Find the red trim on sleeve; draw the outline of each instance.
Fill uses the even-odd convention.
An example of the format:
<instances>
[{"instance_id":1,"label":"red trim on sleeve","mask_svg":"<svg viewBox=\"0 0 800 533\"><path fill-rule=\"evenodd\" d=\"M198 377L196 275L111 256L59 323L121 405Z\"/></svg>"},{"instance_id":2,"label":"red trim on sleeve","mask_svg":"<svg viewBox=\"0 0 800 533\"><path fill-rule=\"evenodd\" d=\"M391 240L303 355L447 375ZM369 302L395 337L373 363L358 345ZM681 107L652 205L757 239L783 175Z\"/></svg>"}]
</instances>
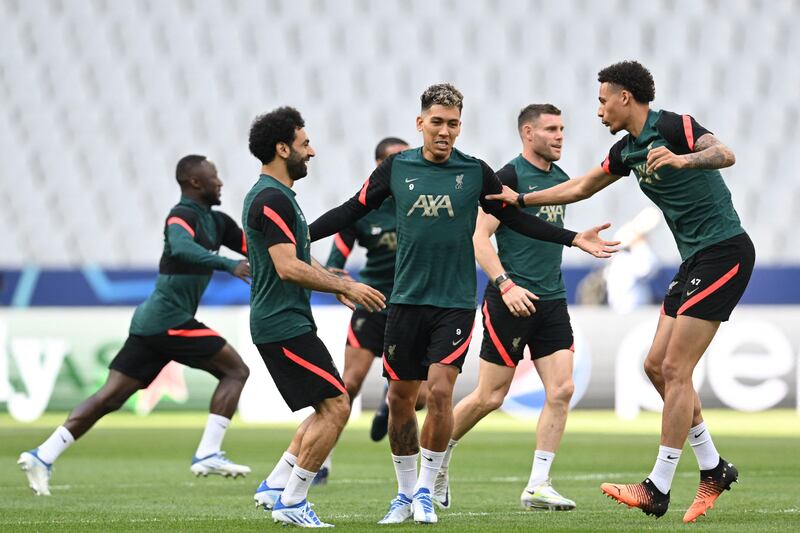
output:
<instances>
[{"instance_id":1,"label":"red trim on sleeve","mask_svg":"<svg viewBox=\"0 0 800 533\"><path fill-rule=\"evenodd\" d=\"M265 205L263 208L263 213L278 226L291 241L293 243L297 245L295 237L281 217L275 211Z\"/></svg>"},{"instance_id":2,"label":"red trim on sleeve","mask_svg":"<svg viewBox=\"0 0 800 533\"><path fill-rule=\"evenodd\" d=\"M683 124L685 137L686 137L687 144L690 150L694 152L694 139L692 126L691 121L691 117L688 115L682 115Z\"/></svg>"},{"instance_id":3,"label":"red trim on sleeve","mask_svg":"<svg viewBox=\"0 0 800 533\"><path fill-rule=\"evenodd\" d=\"M358 200L361 204L365 206L367 205L366 200L368 185L369 187L370 178L366 178L368 179L365 181L359 194Z\"/></svg>"},{"instance_id":4,"label":"red trim on sleeve","mask_svg":"<svg viewBox=\"0 0 800 533\"><path fill-rule=\"evenodd\" d=\"M194 239L195 235L195 232L191 226L184 220L176 216L168 218L167 225L172 225L176 224L184 228Z\"/></svg>"},{"instance_id":5,"label":"red trim on sleeve","mask_svg":"<svg viewBox=\"0 0 800 533\"><path fill-rule=\"evenodd\" d=\"M446 357L439 362L442 364L449 364L459 358L468 348L471 341L473 330L474 332L474 321L468 338L462 343L462 345Z\"/></svg>"},{"instance_id":6,"label":"red trim on sleeve","mask_svg":"<svg viewBox=\"0 0 800 533\"><path fill-rule=\"evenodd\" d=\"M204 329L168 329L166 333L170 336L191 337L204 337L215 336L220 337L219 333L211 329L208 328Z\"/></svg>"},{"instance_id":7,"label":"red trim on sleeve","mask_svg":"<svg viewBox=\"0 0 800 533\"><path fill-rule=\"evenodd\" d=\"M677 315L681 315L687 310L717 290L733 278L738 272L740 265L738 262L732 269L705 289L686 301L678 310Z\"/></svg>"},{"instance_id":8,"label":"red trim on sleeve","mask_svg":"<svg viewBox=\"0 0 800 533\"><path fill-rule=\"evenodd\" d=\"M334 244L345 259L348 257L351 252L351 250L346 244L342 238L339 233L336 233L334 237Z\"/></svg>"},{"instance_id":9,"label":"red trim on sleeve","mask_svg":"<svg viewBox=\"0 0 800 533\"><path fill-rule=\"evenodd\" d=\"M514 368L516 366L499 339L490 320L488 309L488 303L484 301L483 311L485 318L485 327L493 344L503 360L506 366Z\"/></svg>"},{"instance_id":10,"label":"red trim on sleeve","mask_svg":"<svg viewBox=\"0 0 800 533\"><path fill-rule=\"evenodd\" d=\"M601 166L604 172L609 175L611 174L610 167L610 155L607 155Z\"/></svg>"},{"instance_id":11,"label":"red trim on sleeve","mask_svg":"<svg viewBox=\"0 0 800 533\"><path fill-rule=\"evenodd\" d=\"M356 336L352 328L352 324L348 325L347 337L349 345L355 348L361 348L361 345Z\"/></svg>"},{"instance_id":12,"label":"red trim on sleeve","mask_svg":"<svg viewBox=\"0 0 800 533\"><path fill-rule=\"evenodd\" d=\"M282 350L285 356L292 361L312 372L330 383L335 387L343 394L347 394L346 390L343 384L330 373L308 361L295 354L283 346Z\"/></svg>"},{"instance_id":13,"label":"red trim on sleeve","mask_svg":"<svg viewBox=\"0 0 800 533\"><path fill-rule=\"evenodd\" d=\"M392 368L390 367L384 353L382 357L383 363L383 365L387 372L390 378L391 379L395 381L399 381L399 378Z\"/></svg>"},{"instance_id":14,"label":"red trim on sleeve","mask_svg":"<svg viewBox=\"0 0 800 533\"><path fill-rule=\"evenodd\" d=\"M246 255L248 250L247 245L246 237L246 233L242 230L242 244L241 249L242 247L242 252Z\"/></svg>"}]
</instances>

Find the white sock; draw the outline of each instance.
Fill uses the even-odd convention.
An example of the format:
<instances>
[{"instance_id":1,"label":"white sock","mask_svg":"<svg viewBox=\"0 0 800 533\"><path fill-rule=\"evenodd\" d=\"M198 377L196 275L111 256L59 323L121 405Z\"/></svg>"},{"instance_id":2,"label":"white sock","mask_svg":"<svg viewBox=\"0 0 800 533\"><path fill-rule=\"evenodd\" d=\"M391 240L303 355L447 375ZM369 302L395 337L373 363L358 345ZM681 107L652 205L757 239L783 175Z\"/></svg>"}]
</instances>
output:
<instances>
[{"instance_id":1,"label":"white sock","mask_svg":"<svg viewBox=\"0 0 800 533\"><path fill-rule=\"evenodd\" d=\"M417 480L417 462L419 453L406 456L399 456L392 454L392 457L398 483L398 493L406 496L410 499L413 495L413 490Z\"/></svg>"},{"instance_id":2,"label":"white sock","mask_svg":"<svg viewBox=\"0 0 800 533\"><path fill-rule=\"evenodd\" d=\"M449 464L452 456L453 450L458 443L458 440L450 439L444 457L442 461L441 470L445 471L449 468Z\"/></svg>"},{"instance_id":3,"label":"white sock","mask_svg":"<svg viewBox=\"0 0 800 533\"><path fill-rule=\"evenodd\" d=\"M422 448L420 452L421 457L420 464L420 470L419 477L413 490L413 495L422 488L428 489L432 493L435 480L438 473L441 467L444 456L447 451L436 452Z\"/></svg>"},{"instance_id":4,"label":"white sock","mask_svg":"<svg viewBox=\"0 0 800 533\"><path fill-rule=\"evenodd\" d=\"M284 490L280 495L280 499L283 504L289 506L294 505L306 499L309 488L317 472L308 471L295 464Z\"/></svg>"},{"instance_id":5,"label":"white sock","mask_svg":"<svg viewBox=\"0 0 800 533\"><path fill-rule=\"evenodd\" d=\"M52 464L75 440L71 433L63 426L58 426L48 439L41 444L38 448L37 454L41 460L47 463Z\"/></svg>"},{"instance_id":6,"label":"white sock","mask_svg":"<svg viewBox=\"0 0 800 533\"><path fill-rule=\"evenodd\" d=\"M720 456L715 447L709 431L703 421L699 424L691 428L688 435L688 440L697 459L700 470L707 470L715 468L718 465Z\"/></svg>"},{"instance_id":7,"label":"white sock","mask_svg":"<svg viewBox=\"0 0 800 533\"><path fill-rule=\"evenodd\" d=\"M535 487L543 483L548 479L551 466L555 456L555 452L550 452L536 449L535 452L531 472L527 487Z\"/></svg>"},{"instance_id":8,"label":"white sock","mask_svg":"<svg viewBox=\"0 0 800 533\"><path fill-rule=\"evenodd\" d=\"M681 450L661 445L659 449L658 455L653 469L650 475L648 476L659 491L665 494L670 491L671 485L681 454Z\"/></svg>"},{"instance_id":9,"label":"white sock","mask_svg":"<svg viewBox=\"0 0 800 533\"><path fill-rule=\"evenodd\" d=\"M231 420L220 415L213 414L209 414L206 426L195 454L196 458L203 458L220 451L225 432L230 424Z\"/></svg>"},{"instance_id":10,"label":"white sock","mask_svg":"<svg viewBox=\"0 0 800 533\"><path fill-rule=\"evenodd\" d=\"M283 488L287 486L287 483L295 466L297 461L297 457L287 451L283 453L280 459L266 479L267 485L272 488Z\"/></svg>"}]
</instances>

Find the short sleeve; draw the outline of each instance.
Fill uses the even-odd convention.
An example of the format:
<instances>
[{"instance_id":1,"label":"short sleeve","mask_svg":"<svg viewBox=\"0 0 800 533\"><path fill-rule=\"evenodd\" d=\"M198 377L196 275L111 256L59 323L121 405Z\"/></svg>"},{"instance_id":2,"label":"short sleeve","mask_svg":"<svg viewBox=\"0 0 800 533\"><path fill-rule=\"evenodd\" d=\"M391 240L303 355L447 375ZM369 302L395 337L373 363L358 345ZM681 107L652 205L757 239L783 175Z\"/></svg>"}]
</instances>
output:
<instances>
[{"instance_id":1,"label":"short sleeve","mask_svg":"<svg viewBox=\"0 0 800 533\"><path fill-rule=\"evenodd\" d=\"M247 224L249 228L258 231L264 235L267 247L287 243L296 244L296 239L293 231L296 221L295 211L291 201L285 194L275 188L268 188L258 194L251 205L248 215Z\"/></svg>"},{"instance_id":2,"label":"short sleeve","mask_svg":"<svg viewBox=\"0 0 800 533\"><path fill-rule=\"evenodd\" d=\"M627 143L629 135L627 135L612 146L607 156L601 165L605 173L609 175L626 176L630 175L630 168L623 163L622 156L622 151Z\"/></svg>"},{"instance_id":3,"label":"short sleeve","mask_svg":"<svg viewBox=\"0 0 800 533\"><path fill-rule=\"evenodd\" d=\"M712 133L701 125L690 115L679 115L675 113L667 111L662 111L661 115L656 124L656 128L659 133L675 150L678 155L681 155L694 152L695 143L701 136Z\"/></svg>"}]
</instances>

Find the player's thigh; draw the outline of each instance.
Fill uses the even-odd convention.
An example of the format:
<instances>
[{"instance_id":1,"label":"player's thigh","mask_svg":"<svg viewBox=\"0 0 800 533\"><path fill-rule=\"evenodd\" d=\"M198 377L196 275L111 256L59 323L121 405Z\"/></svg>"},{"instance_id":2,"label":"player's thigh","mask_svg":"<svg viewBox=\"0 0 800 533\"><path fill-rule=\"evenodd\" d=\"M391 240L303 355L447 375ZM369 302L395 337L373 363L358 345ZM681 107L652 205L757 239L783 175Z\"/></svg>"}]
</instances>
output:
<instances>
[{"instance_id":1,"label":"player's thigh","mask_svg":"<svg viewBox=\"0 0 800 533\"><path fill-rule=\"evenodd\" d=\"M533 363L547 392L564 386L572 382L573 370L574 352L569 349L562 349L546 356L534 359Z\"/></svg>"},{"instance_id":2,"label":"player's thigh","mask_svg":"<svg viewBox=\"0 0 800 533\"><path fill-rule=\"evenodd\" d=\"M494 395L498 395L506 396L512 383L516 368L489 361L482 358L479 361L479 372L477 388L476 389L482 397L488 398Z\"/></svg>"},{"instance_id":3,"label":"player's thigh","mask_svg":"<svg viewBox=\"0 0 800 533\"><path fill-rule=\"evenodd\" d=\"M480 353L481 360L511 368L515 368L523 358L525 345L527 344L531 329L536 320L536 313L529 317L515 317L509 311L497 289L490 285L486 289L481 310L484 329Z\"/></svg>"},{"instance_id":4,"label":"player's thigh","mask_svg":"<svg viewBox=\"0 0 800 533\"><path fill-rule=\"evenodd\" d=\"M731 313L741 298L750 280L755 260L755 252L748 234L744 233L701 250L688 260L688 273L677 316L688 316L709 321L727 321Z\"/></svg>"},{"instance_id":5,"label":"player's thigh","mask_svg":"<svg viewBox=\"0 0 800 533\"><path fill-rule=\"evenodd\" d=\"M384 345L384 338L386 327L388 314L388 310L381 312L370 312L364 309L357 309L352 313L350 322L348 326L347 341L346 345L351 348L368 350L376 355L381 355Z\"/></svg>"},{"instance_id":6,"label":"player's thigh","mask_svg":"<svg viewBox=\"0 0 800 533\"><path fill-rule=\"evenodd\" d=\"M345 347L343 377L346 385L355 387L359 390L375 358L375 354L371 351L363 348L357 348L349 345Z\"/></svg>"},{"instance_id":7,"label":"player's thigh","mask_svg":"<svg viewBox=\"0 0 800 533\"><path fill-rule=\"evenodd\" d=\"M659 318L655 334L644 363L645 369L648 375L652 375L660 374L660 369L666 355L667 349L676 319L666 314L662 312Z\"/></svg>"},{"instance_id":8,"label":"player's thigh","mask_svg":"<svg viewBox=\"0 0 800 533\"><path fill-rule=\"evenodd\" d=\"M475 313L474 309L442 308L430 308L425 319L430 326L430 338L424 358L423 364L429 367L433 365L450 366L458 370L453 375L457 375L462 369L472 337L472 332L474 327ZM447 371L449 376L451 371Z\"/></svg>"},{"instance_id":9,"label":"player's thigh","mask_svg":"<svg viewBox=\"0 0 800 533\"><path fill-rule=\"evenodd\" d=\"M430 306L425 306L394 304L389 307L384 339L384 344L382 356L383 376L391 381L410 380L426 380L428 370L427 365L423 364L423 359L430 341L430 327L428 320L430 313Z\"/></svg>"},{"instance_id":10,"label":"player's thigh","mask_svg":"<svg viewBox=\"0 0 800 533\"><path fill-rule=\"evenodd\" d=\"M267 343L256 345L276 386L289 407L294 411L309 406L314 406L323 400L347 394L343 381L324 343L312 331L296 337L273 343Z\"/></svg>"},{"instance_id":11,"label":"player's thigh","mask_svg":"<svg viewBox=\"0 0 800 533\"><path fill-rule=\"evenodd\" d=\"M109 379L114 381L111 385L123 381L117 375L127 377L140 384L139 388L146 388L157 376L170 360L165 357L151 345L150 338L136 335L130 335L123 346L109 365L110 372Z\"/></svg>"},{"instance_id":12,"label":"player's thigh","mask_svg":"<svg viewBox=\"0 0 800 533\"><path fill-rule=\"evenodd\" d=\"M691 373L699 360L705 352L720 326L720 321L711 321L688 316L679 316L676 320L667 348L666 355L662 367L666 377L686 376L691 377Z\"/></svg>"},{"instance_id":13,"label":"player's thigh","mask_svg":"<svg viewBox=\"0 0 800 533\"><path fill-rule=\"evenodd\" d=\"M246 380L249 374L249 370L247 366L233 347L226 342L221 349L209 357L201 355L194 357L187 357L180 361L190 367L206 371L220 379L224 377L232 377Z\"/></svg>"}]
</instances>

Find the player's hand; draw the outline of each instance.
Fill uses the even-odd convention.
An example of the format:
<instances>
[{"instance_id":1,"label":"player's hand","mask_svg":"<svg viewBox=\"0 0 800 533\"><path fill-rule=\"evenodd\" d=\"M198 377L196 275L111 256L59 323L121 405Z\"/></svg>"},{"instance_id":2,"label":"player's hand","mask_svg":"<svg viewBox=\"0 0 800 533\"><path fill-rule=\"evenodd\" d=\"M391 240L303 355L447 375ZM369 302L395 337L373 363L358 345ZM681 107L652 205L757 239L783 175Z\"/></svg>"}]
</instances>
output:
<instances>
[{"instance_id":1,"label":"player's hand","mask_svg":"<svg viewBox=\"0 0 800 533\"><path fill-rule=\"evenodd\" d=\"M336 299L341 303L350 309L354 311L356 310L356 308L355 304L342 294L336 294Z\"/></svg>"},{"instance_id":2,"label":"player's hand","mask_svg":"<svg viewBox=\"0 0 800 533\"><path fill-rule=\"evenodd\" d=\"M678 169L683 168L686 163L685 159L681 156L675 154L664 146L659 146L648 151L646 163L646 170L648 174L655 172L661 168L661 167L668 166Z\"/></svg>"},{"instance_id":3,"label":"player's hand","mask_svg":"<svg viewBox=\"0 0 800 533\"><path fill-rule=\"evenodd\" d=\"M598 258L607 258L612 254L619 250L615 247L621 243L618 241L606 241L599 236L600 232L610 227L611 223L604 224L579 233L575 237L572 244L584 251Z\"/></svg>"},{"instance_id":4,"label":"player's hand","mask_svg":"<svg viewBox=\"0 0 800 533\"><path fill-rule=\"evenodd\" d=\"M532 301L540 298L528 290L518 285L513 285L506 293L501 295L503 301L513 316L518 317L528 317L537 311ZM510 284L514 282L510 280L506 280L498 287L501 291L506 288Z\"/></svg>"},{"instance_id":5,"label":"player's hand","mask_svg":"<svg viewBox=\"0 0 800 533\"><path fill-rule=\"evenodd\" d=\"M327 271L339 277L350 281L354 281L347 270L333 267L327 267Z\"/></svg>"},{"instance_id":6,"label":"player's hand","mask_svg":"<svg viewBox=\"0 0 800 533\"><path fill-rule=\"evenodd\" d=\"M249 285L251 282L251 273L250 266L247 260L239 260L233 271L232 270L232 275L244 281Z\"/></svg>"},{"instance_id":7,"label":"player's hand","mask_svg":"<svg viewBox=\"0 0 800 533\"><path fill-rule=\"evenodd\" d=\"M501 193L494 194L488 195L485 198L488 200L499 200L508 204L512 205L517 206L518 193L506 185L504 185Z\"/></svg>"},{"instance_id":8,"label":"player's hand","mask_svg":"<svg viewBox=\"0 0 800 533\"><path fill-rule=\"evenodd\" d=\"M370 312L380 311L386 308L385 298L381 292L369 286L359 282L347 282L345 290L341 293L349 302L363 306ZM345 301L339 300L346 305Z\"/></svg>"}]
</instances>

